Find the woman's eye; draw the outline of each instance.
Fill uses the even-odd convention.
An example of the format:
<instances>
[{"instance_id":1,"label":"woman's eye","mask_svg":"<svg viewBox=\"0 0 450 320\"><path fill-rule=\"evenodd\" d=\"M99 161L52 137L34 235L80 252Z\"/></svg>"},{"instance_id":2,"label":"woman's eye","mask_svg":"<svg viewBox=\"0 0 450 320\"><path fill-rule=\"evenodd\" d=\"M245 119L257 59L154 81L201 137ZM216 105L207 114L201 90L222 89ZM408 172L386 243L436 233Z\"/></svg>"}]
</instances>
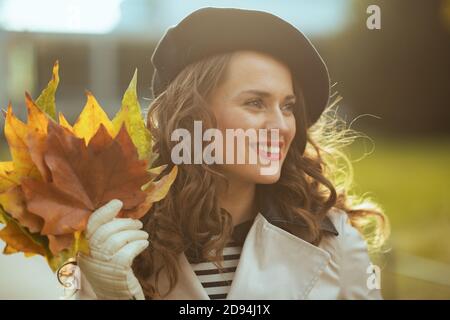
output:
<instances>
[{"instance_id":1,"label":"woman's eye","mask_svg":"<svg viewBox=\"0 0 450 320\"><path fill-rule=\"evenodd\" d=\"M257 99L255 100L250 100L245 103L245 105L251 106L259 108L262 108L263 106L263 104L261 100Z\"/></svg>"},{"instance_id":2,"label":"woman's eye","mask_svg":"<svg viewBox=\"0 0 450 320\"><path fill-rule=\"evenodd\" d=\"M285 105L282 109L284 111L288 112L293 113L295 105L296 104L289 104Z\"/></svg>"}]
</instances>

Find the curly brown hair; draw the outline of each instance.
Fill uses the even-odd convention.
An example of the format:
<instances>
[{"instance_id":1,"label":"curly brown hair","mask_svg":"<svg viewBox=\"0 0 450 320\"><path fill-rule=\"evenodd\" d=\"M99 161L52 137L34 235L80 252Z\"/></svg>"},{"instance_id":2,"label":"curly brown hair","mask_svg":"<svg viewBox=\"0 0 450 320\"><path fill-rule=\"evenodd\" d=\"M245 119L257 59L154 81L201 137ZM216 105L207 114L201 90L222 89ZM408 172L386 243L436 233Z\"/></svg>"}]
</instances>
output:
<instances>
[{"instance_id":1,"label":"curly brown hair","mask_svg":"<svg viewBox=\"0 0 450 320\"><path fill-rule=\"evenodd\" d=\"M260 195L270 195L285 216L300 216L308 226L310 242L317 245L323 236L319 227L322 221L333 206L348 212L352 224L363 233L372 251L379 248L388 236L388 224L382 211L365 199L355 202L355 197L348 194L351 165L341 148L354 140L357 135L347 128L343 129L336 115L334 104L330 105L316 124L312 125L307 121L308 117L299 83L294 78L294 93L298 97L295 112L297 131L282 168L280 180L271 185L259 185L256 192ZM133 269L142 286L147 299L163 296L171 291L178 281L177 268L178 255L189 249L200 250L202 258L217 263L220 268L223 250L232 232L231 215L218 206L218 184L225 179L213 166L204 164L199 165L183 164L178 167L178 175L167 196L153 207L150 213L143 217L144 228L150 235L151 246L134 260ZM154 147L157 154L154 165L171 164L171 151L175 143L170 138L173 131L178 128L185 128L191 131L195 120L201 120L205 129L216 127L216 121L208 106L208 97L225 77L233 52L211 56L189 65L181 71L165 90L150 103L147 116L147 125L153 135L155 142ZM157 283L162 268L166 268L170 286L166 293L159 292ZM156 280L155 286L146 280L153 274Z\"/></svg>"}]
</instances>

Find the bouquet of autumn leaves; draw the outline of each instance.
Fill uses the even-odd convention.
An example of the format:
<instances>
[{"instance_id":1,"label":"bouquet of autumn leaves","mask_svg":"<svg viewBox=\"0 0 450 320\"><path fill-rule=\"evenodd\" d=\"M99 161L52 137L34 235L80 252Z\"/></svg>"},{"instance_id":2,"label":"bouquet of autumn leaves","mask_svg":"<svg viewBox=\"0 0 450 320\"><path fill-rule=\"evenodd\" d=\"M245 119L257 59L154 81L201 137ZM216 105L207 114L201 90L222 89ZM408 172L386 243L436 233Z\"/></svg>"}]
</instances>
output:
<instances>
[{"instance_id":1,"label":"bouquet of autumn leaves","mask_svg":"<svg viewBox=\"0 0 450 320\"><path fill-rule=\"evenodd\" d=\"M0 237L6 244L3 254L22 252L27 256L35 254L45 256L53 272L80 251L88 253L88 247L84 235L87 221L92 212L113 199L120 199L124 204L117 217L140 218L147 213L153 203L164 198L177 174L176 166L166 175L156 180L166 167L150 168L153 157L151 136L142 117L136 91L136 72L123 98L121 108L111 121L90 92L86 92L87 100L84 108L72 127L61 112L56 120L55 94L59 81L57 61L53 68L53 77L35 102L26 92L27 122L22 122L14 114L10 103L6 112L4 133L9 147L12 161L0 162L0 222L6 226L0 231Z\"/></svg>"}]
</instances>

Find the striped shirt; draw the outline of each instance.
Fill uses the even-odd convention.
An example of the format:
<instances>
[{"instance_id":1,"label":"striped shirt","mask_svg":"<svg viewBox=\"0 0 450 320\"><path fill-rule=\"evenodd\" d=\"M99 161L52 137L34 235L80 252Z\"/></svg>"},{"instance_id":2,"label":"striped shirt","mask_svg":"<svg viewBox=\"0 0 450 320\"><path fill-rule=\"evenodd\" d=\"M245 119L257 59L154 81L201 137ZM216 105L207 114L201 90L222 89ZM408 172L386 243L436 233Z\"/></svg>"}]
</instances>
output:
<instances>
[{"instance_id":1,"label":"striped shirt","mask_svg":"<svg viewBox=\"0 0 450 320\"><path fill-rule=\"evenodd\" d=\"M232 239L228 242L223 251L223 258L222 265L223 269L219 270L218 266L212 262L200 259L200 261L191 258L187 255L189 261L200 282L207 293L210 299L226 299L228 293L230 289L235 272L238 265L244 241L247 234L254 220L249 220L235 226L233 230Z\"/></svg>"}]
</instances>

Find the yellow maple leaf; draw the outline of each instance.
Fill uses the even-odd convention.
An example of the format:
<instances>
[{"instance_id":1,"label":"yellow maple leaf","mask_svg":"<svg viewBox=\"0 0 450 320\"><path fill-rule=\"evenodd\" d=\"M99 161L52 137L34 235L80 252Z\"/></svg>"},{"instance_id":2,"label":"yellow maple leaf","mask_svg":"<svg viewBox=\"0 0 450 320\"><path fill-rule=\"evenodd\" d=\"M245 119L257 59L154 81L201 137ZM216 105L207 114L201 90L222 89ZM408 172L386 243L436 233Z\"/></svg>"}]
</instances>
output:
<instances>
[{"instance_id":1,"label":"yellow maple leaf","mask_svg":"<svg viewBox=\"0 0 450 320\"><path fill-rule=\"evenodd\" d=\"M67 129L71 132L73 133L73 128L60 111L59 113L59 124L63 127Z\"/></svg>"},{"instance_id":2,"label":"yellow maple leaf","mask_svg":"<svg viewBox=\"0 0 450 320\"><path fill-rule=\"evenodd\" d=\"M25 177L39 177L39 173L29 154L27 144L26 144L28 132L28 126L16 117L12 111L12 107L10 103L7 110L5 122L5 127L4 131L14 165L14 169L9 178L19 184L21 179Z\"/></svg>"},{"instance_id":3,"label":"yellow maple leaf","mask_svg":"<svg viewBox=\"0 0 450 320\"><path fill-rule=\"evenodd\" d=\"M135 70L133 77L123 97L121 108L112 121L114 129L114 135L116 135L120 129L122 123L125 123L127 131L129 132L133 142L137 149L140 159L149 159L152 145L151 135L148 129L146 128L144 120L141 113L141 108L137 96L136 83L137 85L137 70Z\"/></svg>"},{"instance_id":4,"label":"yellow maple leaf","mask_svg":"<svg viewBox=\"0 0 450 320\"><path fill-rule=\"evenodd\" d=\"M102 123L110 135L114 136L113 133L114 132L112 123L108 117L106 113L99 104L90 91L86 91L86 95L87 99L86 103L81 113L73 126L73 132L77 137L86 139L85 140L86 145L95 134L99 128Z\"/></svg>"},{"instance_id":5,"label":"yellow maple leaf","mask_svg":"<svg viewBox=\"0 0 450 320\"><path fill-rule=\"evenodd\" d=\"M40 95L36 100L36 103L42 111L48 114L51 118L56 119L56 112L55 95L59 82L59 76L58 72L59 68L59 64L57 60L53 67L52 74L52 78L45 89L44 89Z\"/></svg>"},{"instance_id":6,"label":"yellow maple leaf","mask_svg":"<svg viewBox=\"0 0 450 320\"><path fill-rule=\"evenodd\" d=\"M13 161L7 161L3 162L0 162L0 192L3 192L13 186L17 184L15 180L11 177L12 174L14 169L14 165Z\"/></svg>"}]
</instances>

